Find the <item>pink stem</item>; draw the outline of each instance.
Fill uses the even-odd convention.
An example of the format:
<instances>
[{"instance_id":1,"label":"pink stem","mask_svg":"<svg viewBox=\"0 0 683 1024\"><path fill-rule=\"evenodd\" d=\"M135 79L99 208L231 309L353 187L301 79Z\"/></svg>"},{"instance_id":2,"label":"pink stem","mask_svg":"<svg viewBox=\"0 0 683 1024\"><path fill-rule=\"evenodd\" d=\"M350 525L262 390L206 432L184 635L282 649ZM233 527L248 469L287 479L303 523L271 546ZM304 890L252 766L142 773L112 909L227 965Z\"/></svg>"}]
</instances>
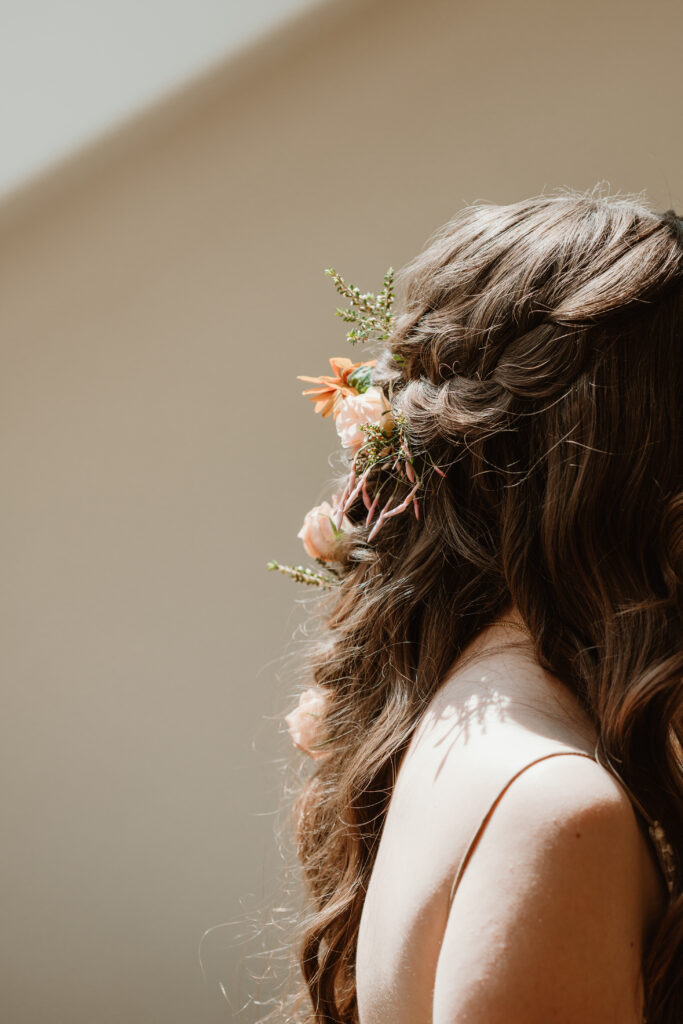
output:
<instances>
[{"instance_id":1,"label":"pink stem","mask_svg":"<svg viewBox=\"0 0 683 1024\"><path fill-rule=\"evenodd\" d=\"M398 514L406 509L412 500L420 484L416 483L414 487L399 505L387 512L384 517L387 518Z\"/></svg>"},{"instance_id":2,"label":"pink stem","mask_svg":"<svg viewBox=\"0 0 683 1024\"><path fill-rule=\"evenodd\" d=\"M355 485L353 489L346 499L342 508L342 516L351 506L360 492L372 467L370 465L364 472L356 484L355 481L355 469L354 472L354 481Z\"/></svg>"},{"instance_id":3,"label":"pink stem","mask_svg":"<svg viewBox=\"0 0 683 1024\"><path fill-rule=\"evenodd\" d=\"M440 476L445 477L446 473L439 468L438 466L434 465L433 467L434 469Z\"/></svg>"},{"instance_id":4,"label":"pink stem","mask_svg":"<svg viewBox=\"0 0 683 1024\"><path fill-rule=\"evenodd\" d=\"M413 499L413 507L416 520L419 520L419 512L417 499L415 496Z\"/></svg>"},{"instance_id":5,"label":"pink stem","mask_svg":"<svg viewBox=\"0 0 683 1024\"><path fill-rule=\"evenodd\" d=\"M336 527L337 530L341 529L343 519L347 506L347 497L356 480L356 468L355 468L357 452L353 459L345 487L339 500Z\"/></svg>"},{"instance_id":6,"label":"pink stem","mask_svg":"<svg viewBox=\"0 0 683 1024\"><path fill-rule=\"evenodd\" d=\"M381 512L376 522L368 537L368 542L372 540L379 530L384 520L384 516Z\"/></svg>"},{"instance_id":7,"label":"pink stem","mask_svg":"<svg viewBox=\"0 0 683 1024\"><path fill-rule=\"evenodd\" d=\"M367 483L365 479L363 480L362 493L363 499L365 506L369 511L372 503L367 489Z\"/></svg>"},{"instance_id":8,"label":"pink stem","mask_svg":"<svg viewBox=\"0 0 683 1024\"><path fill-rule=\"evenodd\" d=\"M348 492L348 482L341 495L337 509L337 520L335 524L337 530L340 530L344 515L344 504L346 496Z\"/></svg>"},{"instance_id":9,"label":"pink stem","mask_svg":"<svg viewBox=\"0 0 683 1024\"><path fill-rule=\"evenodd\" d=\"M373 528L368 536L367 540L370 541L376 534L379 530L385 518L386 518L387 510L391 502L393 496L390 496L380 513L378 519Z\"/></svg>"},{"instance_id":10,"label":"pink stem","mask_svg":"<svg viewBox=\"0 0 683 1024\"><path fill-rule=\"evenodd\" d=\"M377 506L379 499L379 492L374 499L370 507L366 521L365 525L368 526L372 518Z\"/></svg>"}]
</instances>

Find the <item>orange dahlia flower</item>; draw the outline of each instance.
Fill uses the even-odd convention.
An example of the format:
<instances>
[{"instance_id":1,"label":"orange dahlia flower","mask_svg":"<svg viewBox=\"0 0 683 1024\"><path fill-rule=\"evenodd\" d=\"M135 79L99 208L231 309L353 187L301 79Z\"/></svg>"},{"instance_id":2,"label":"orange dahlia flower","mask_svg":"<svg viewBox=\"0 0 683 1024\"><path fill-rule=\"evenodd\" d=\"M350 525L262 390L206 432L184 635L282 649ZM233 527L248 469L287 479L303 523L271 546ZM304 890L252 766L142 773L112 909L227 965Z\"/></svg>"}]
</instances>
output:
<instances>
[{"instance_id":1,"label":"orange dahlia flower","mask_svg":"<svg viewBox=\"0 0 683 1024\"><path fill-rule=\"evenodd\" d=\"M346 357L331 357L329 361L335 376L325 375L315 377L298 375L296 379L321 385L316 388L304 390L302 394L311 396L311 400L315 402L315 413L320 412L323 418L336 413L345 397L358 394L358 389L347 383L349 375L360 366L372 366L376 364L377 359L354 363Z\"/></svg>"}]
</instances>

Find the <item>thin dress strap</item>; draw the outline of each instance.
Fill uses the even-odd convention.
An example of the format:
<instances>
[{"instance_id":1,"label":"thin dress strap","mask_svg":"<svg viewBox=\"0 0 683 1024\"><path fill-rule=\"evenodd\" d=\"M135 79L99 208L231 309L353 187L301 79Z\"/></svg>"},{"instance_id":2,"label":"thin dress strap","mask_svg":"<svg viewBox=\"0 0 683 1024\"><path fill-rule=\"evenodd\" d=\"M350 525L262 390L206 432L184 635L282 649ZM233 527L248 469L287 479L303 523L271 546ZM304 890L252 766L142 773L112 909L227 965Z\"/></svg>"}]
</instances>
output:
<instances>
[{"instance_id":1,"label":"thin dress strap","mask_svg":"<svg viewBox=\"0 0 683 1024\"><path fill-rule=\"evenodd\" d=\"M589 758L599 764L618 781L645 820L669 894L672 898L676 885L676 871L673 850L667 840L660 823L653 820L617 772L610 766L604 764L599 760L596 749L596 755L578 751L556 751L540 756L522 767L510 778L494 800L467 847L456 872L449 894L449 906L452 901L463 874L476 845L493 812L510 785L525 771L533 765L551 757L562 756L580 756Z\"/></svg>"}]
</instances>

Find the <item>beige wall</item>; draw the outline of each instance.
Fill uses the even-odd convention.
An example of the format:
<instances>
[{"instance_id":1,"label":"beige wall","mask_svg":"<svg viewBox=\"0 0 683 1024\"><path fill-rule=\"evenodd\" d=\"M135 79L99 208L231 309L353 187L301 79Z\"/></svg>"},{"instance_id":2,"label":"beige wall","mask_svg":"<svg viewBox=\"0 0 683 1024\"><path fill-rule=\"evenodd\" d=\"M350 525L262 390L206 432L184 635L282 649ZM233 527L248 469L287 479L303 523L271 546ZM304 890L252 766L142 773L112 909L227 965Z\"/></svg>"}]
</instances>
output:
<instances>
[{"instance_id":1,"label":"beige wall","mask_svg":"<svg viewBox=\"0 0 683 1024\"><path fill-rule=\"evenodd\" d=\"M303 560L296 534L305 510L328 494L328 453L338 450L332 424L315 416L295 374L325 372L329 355L351 355L325 266L334 265L363 288L376 289L387 266L403 264L441 222L473 198L510 201L559 185L584 187L608 180L613 191L645 190L658 209L683 205L680 44L683 10L677 2L575 3L564 8L544 2L459 4L434 2L342 4L318 14L15 199L0 214L2 683L2 1019L15 1024L175 1024L256 1019L251 1008L235 1019L217 986L223 979L234 1010L251 990L238 939L249 931L239 923L213 935L205 986L196 952L203 931L275 896L274 816L289 746L278 717L295 693L289 638L303 617L303 588L265 569L267 559Z\"/></svg>"}]
</instances>

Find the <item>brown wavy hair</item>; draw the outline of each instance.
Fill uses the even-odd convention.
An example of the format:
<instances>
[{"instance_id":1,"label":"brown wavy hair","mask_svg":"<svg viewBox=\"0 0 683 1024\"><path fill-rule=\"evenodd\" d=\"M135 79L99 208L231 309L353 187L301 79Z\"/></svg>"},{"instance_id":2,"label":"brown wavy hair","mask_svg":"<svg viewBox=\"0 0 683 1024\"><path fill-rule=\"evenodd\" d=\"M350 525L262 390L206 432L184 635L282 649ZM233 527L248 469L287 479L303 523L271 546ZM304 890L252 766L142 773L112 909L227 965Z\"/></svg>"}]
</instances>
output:
<instances>
[{"instance_id":1,"label":"brown wavy hair","mask_svg":"<svg viewBox=\"0 0 683 1024\"><path fill-rule=\"evenodd\" d=\"M408 512L392 517L369 544L362 499L351 511L338 589L317 605L323 629L308 653L310 677L330 695L323 740L329 757L317 760L293 804L295 839L309 906L293 949L303 978L293 1019L320 1024L358 1024L354 966L360 916L397 770L419 719L457 657L478 634L514 602L532 635L537 661L570 688L593 719L604 755L667 833L680 866L683 856L683 671L681 586L683 573L683 447L681 441L683 294L683 227L673 210L655 214L641 197L565 190L506 205L478 202L467 206L435 232L424 249L397 275L398 309L393 331L378 353L372 383L384 387L395 411L405 415L413 454L447 469L446 477L430 476L418 520ZM651 1024L680 1024L683 1019L683 896L676 890L645 954L643 968L647 1016Z\"/></svg>"}]
</instances>

